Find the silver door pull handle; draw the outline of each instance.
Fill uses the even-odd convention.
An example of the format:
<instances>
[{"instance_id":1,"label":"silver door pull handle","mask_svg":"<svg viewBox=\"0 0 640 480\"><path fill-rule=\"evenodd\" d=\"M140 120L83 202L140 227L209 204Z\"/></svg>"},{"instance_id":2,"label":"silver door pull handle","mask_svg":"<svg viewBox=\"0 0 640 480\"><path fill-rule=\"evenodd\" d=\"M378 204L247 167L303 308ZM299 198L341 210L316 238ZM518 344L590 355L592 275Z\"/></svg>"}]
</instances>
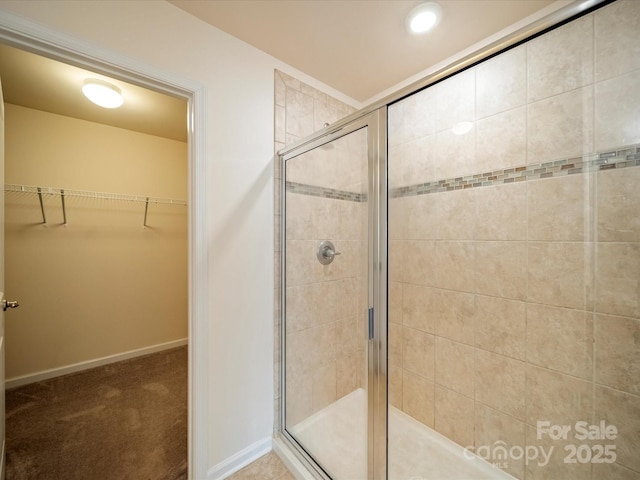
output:
<instances>
[{"instance_id":1,"label":"silver door pull handle","mask_svg":"<svg viewBox=\"0 0 640 480\"><path fill-rule=\"evenodd\" d=\"M5 299L2 300L2 305L3 311L5 311L10 308L15 308L19 307L19 302L17 301L8 301Z\"/></svg>"}]
</instances>

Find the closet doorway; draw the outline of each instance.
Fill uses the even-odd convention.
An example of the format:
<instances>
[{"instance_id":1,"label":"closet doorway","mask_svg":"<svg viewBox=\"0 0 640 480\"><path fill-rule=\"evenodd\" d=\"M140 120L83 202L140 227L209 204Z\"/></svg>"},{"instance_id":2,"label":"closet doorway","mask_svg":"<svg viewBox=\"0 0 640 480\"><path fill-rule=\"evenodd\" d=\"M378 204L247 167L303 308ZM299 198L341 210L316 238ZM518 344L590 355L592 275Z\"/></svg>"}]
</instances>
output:
<instances>
[{"instance_id":1,"label":"closet doorway","mask_svg":"<svg viewBox=\"0 0 640 480\"><path fill-rule=\"evenodd\" d=\"M188 290L188 178L187 99L162 94L5 45L0 45L0 66L5 96L6 125L5 186L6 283L9 295L20 297L21 308L13 312L7 330L7 388L12 388L187 345L189 333ZM58 89L79 87L89 78L107 81L121 90L126 102L122 109L104 110L88 102L78 90L67 94Z\"/></svg>"}]
</instances>

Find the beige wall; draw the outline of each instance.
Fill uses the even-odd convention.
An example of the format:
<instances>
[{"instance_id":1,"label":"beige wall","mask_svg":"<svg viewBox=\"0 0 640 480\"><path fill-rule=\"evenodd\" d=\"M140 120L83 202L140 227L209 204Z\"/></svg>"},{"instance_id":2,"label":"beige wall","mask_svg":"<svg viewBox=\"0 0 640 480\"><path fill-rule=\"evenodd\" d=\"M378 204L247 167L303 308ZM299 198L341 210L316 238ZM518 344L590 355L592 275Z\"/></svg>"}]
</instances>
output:
<instances>
[{"instance_id":1,"label":"beige wall","mask_svg":"<svg viewBox=\"0 0 640 480\"><path fill-rule=\"evenodd\" d=\"M511 446L537 446L536 423L539 419L573 426L578 421L614 424L619 432L616 445L617 464L592 464L564 464L564 441L552 442L557 449L548 467L509 458L507 470L517 478L540 479L637 478L640 473L640 377L638 373L640 325L640 235L637 191L640 186L640 128L637 121L640 92L639 34L640 2L622 1L561 27L390 107L389 166L392 197L390 204L390 400L393 405L464 446L490 446L499 439ZM463 120L473 122L467 135L455 135L451 129Z\"/></svg>"},{"instance_id":2,"label":"beige wall","mask_svg":"<svg viewBox=\"0 0 640 480\"><path fill-rule=\"evenodd\" d=\"M62 225L62 210L59 196L44 196L47 225L43 225L37 194L6 192L5 246L7 295L20 301L21 306L8 317L6 372L9 379L187 338L187 208L182 206L149 205L147 227L143 229L144 203L71 197L66 197L67 226ZM6 104L5 183L181 199L187 199L187 147L185 143Z\"/></svg>"}]
</instances>

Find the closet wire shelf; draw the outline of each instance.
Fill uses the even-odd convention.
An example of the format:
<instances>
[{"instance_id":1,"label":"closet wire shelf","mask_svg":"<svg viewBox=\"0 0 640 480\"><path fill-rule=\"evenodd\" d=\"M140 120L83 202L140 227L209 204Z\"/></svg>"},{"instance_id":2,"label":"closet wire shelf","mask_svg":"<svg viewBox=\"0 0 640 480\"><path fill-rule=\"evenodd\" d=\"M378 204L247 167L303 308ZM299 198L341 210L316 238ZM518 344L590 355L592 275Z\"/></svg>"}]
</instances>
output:
<instances>
[{"instance_id":1,"label":"closet wire shelf","mask_svg":"<svg viewBox=\"0 0 640 480\"><path fill-rule=\"evenodd\" d=\"M4 192L33 193L38 195L43 220L43 224L47 224L43 199L43 195L60 195L63 215L63 224L67 224L65 197L80 197L96 199L136 202L145 204L143 227L147 225L148 204L161 204L170 205L187 206L187 202L183 200L133 195L86 191L48 187L43 187L9 184L5 184Z\"/></svg>"}]
</instances>

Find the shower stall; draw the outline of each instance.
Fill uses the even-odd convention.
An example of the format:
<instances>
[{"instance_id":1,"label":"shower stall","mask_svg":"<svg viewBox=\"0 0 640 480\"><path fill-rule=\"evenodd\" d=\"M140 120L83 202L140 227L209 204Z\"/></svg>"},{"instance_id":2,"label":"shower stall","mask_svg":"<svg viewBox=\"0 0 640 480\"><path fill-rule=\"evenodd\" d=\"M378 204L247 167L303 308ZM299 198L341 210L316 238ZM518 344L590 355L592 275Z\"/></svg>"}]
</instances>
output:
<instances>
[{"instance_id":1,"label":"shower stall","mask_svg":"<svg viewBox=\"0 0 640 480\"><path fill-rule=\"evenodd\" d=\"M280 151L281 173L281 415L278 437L314 478L342 480L495 479L640 479L640 143L640 1L578 2L474 56Z\"/></svg>"}]
</instances>

